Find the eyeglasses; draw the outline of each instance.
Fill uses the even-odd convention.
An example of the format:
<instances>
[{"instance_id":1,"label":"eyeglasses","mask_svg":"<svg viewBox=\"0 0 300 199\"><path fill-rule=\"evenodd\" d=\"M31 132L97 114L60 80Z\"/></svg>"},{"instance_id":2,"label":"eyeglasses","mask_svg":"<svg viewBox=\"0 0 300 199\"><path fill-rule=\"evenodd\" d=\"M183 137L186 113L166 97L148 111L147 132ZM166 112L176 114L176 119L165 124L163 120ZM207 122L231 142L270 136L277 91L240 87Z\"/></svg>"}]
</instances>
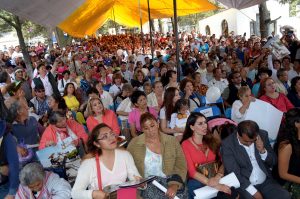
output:
<instances>
[{"instance_id":1,"label":"eyeglasses","mask_svg":"<svg viewBox=\"0 0 300 199\"><path fill-rule=\"evenodd\" d=\"M36 90L37 93L45 92L45 90Z\"/></svg>"},{"instance_id":2,"label":"eyeglasses","mask_svg":"<svg viewBox=\"0 0 300 199\"><path fill-rule=\"evenodd\" d=\"M110 134L106 134L101 137L97 139L97 141L108 140L110 138L115 138L118 136L113 132L108 133Z\"/></svg>"}]
</instances>

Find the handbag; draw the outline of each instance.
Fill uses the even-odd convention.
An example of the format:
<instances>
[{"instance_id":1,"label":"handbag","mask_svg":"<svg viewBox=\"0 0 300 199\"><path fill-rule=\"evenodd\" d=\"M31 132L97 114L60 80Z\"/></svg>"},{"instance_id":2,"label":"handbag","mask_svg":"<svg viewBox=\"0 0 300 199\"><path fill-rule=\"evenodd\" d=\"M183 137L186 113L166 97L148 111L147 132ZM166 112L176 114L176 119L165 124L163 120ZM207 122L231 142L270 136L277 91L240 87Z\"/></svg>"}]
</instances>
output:
<instances>
[{"instance_id":1,"label":"handbag","mask_svg":"<svg viewBox=\"0 0 300 199\"><path fill-rule=\"evenodd\" d=\"M203 175L208 178L210 178L215 177L218 172L219 168L220 168L220 164L219 161L212 161L214 162L210 162L206 163L196 166L196 170Z\"/></svg>"}]
</instances>

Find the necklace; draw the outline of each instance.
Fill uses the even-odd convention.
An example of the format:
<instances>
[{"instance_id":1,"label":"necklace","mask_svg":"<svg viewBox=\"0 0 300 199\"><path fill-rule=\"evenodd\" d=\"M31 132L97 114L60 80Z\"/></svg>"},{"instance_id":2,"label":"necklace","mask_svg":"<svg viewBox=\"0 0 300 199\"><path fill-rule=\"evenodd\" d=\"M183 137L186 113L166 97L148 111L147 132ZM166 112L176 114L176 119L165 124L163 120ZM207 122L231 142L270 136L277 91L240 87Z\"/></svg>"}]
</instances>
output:
<instances>
[{"instance_id":1,"label":"necklace","mask_svg":"<svg viewBox=\"0 0 300 199\"><path fill-rule=\"evenodd\" d=\"M207 150L207 146L202 144L197 144L195 141L193 136L190 138L192 138L192 142L196 145L197 149L200 150L205 154L205 153Z\"/></svg>"}]
</instances>

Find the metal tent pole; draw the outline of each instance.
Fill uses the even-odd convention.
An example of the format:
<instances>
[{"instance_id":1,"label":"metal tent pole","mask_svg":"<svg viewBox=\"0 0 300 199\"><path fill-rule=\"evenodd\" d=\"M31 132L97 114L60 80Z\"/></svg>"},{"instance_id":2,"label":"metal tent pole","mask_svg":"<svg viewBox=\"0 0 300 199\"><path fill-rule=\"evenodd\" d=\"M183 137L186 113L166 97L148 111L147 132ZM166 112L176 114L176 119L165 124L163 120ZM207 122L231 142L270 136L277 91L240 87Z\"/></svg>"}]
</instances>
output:
<instances>
[{"instance_id":1,"label":"metal tent pole","mask_svg":"<svg viewBox=\"0 0 300 199\"><path fill-rule=\"evenodd\" d=\"M140 21L140 29L142 44L143 54L145 54L144 41L144 37L142 23L142 12L140 2L140 0L138 1L139 7Z\"/></svg>"},{"instance_id":2,"label":"metal tent pole","mask_svg":"<svg viewBox=\"0 0 300 199\"><path fill-rule=\"evenodd\" d=\"M113 8L112 12L113 11L114 25L116 34L117 36L117 27L116 23L115 18L114 5Z\"/></svg>"},{"instance_id":3,"label":"metal tent pole","mask_svg":"<svg viewBox=\"0 0 300 199\"><path fill-rule=\"evenodd\" d=\"M148 18L149 22L150 36L151 47L151 51L152 61L154 59L153 44L152 34L151 19L150 6L150 2L149 1L151 0L147 0L148 6Z\"/></svg>"},{"instance_id":4,"label":"metal tent pole","mask_svg":"<svg viewBox=\"0 0 300 199\"><path fill-rule=\"evenodd\" d=\"M174 28L173 32L174 31L176 47L176 59L177 73L177 77L179 83L180 81L180 69L179 52L179 41L178 34L177 17L177 1L175 0L173 0L174 16Z\"/></svg>"}]
</instances>

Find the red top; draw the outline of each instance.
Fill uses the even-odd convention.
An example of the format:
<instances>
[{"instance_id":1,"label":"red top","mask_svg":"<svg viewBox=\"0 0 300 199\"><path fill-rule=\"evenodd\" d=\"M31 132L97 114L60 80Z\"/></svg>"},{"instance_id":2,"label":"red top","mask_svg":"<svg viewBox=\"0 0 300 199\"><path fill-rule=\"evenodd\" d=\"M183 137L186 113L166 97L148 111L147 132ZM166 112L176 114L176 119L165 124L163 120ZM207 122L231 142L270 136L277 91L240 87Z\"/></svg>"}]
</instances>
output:
<instances>
[{"instance_id":1,"label":"red top","mask_svg":"<svg viewBox=\"0 0 300 199\"><path fill-rule=\"evenodd\" d=\"M116 114L112 111L106 108L105 113L102 117L102 119L103 123L109 126L113 131L114 132L118 135L120 134L120 129L117 118ZM94 116L89 116L86 121L89 132L91 132L95 126L97 126L99 123L100 122L93 117Z\"/></svg>"},{"instance_id":2,"label":"red top","mask_svg":"<svg viewBox=\"0 0 300 199\"><path fill-rule=\"evenodd\" d=\"M265 95L261 96L260 99L261 100L262 100L269 103L275 107L279 110L283 112L286 112L291 109L295 107L294 106L284 94L280 93L279 94L278 98L274 99L275 98L270 98L269 96Z\"/></svg>"},{"instance_id":3,"label":"red top","mask_svg":"<svg viewBox=\"0 0 300 199\"><path fill-rule=\"evenodd\" d=\"M39 149L43 149L46 147L46 143L50 141L52 141L55 143L57 143L58 142L56 133L56 129L54 125L49 125L45 130L41 138L39 146ZM88 139L88 136L84 129L83 125L80 124L75 121L76 120L71 119L67 119L67 125L73 132L78 138L82 138L84 141L86 143Z\"/></svg>"},{"instance_id":4,"label":"red top","mask_svg":"<svg viewBox=\"0 0 300 199\"><path fill-rule=\"evenodd\" d=\"M209 149L209 151L207 157L205 155L201 150L202 149L197 149L190 139L186 139L182 144L182 148L186 159L188 171L188 176L193 179L197 171L196 170L196 166L207 163L215 161L216 157L216 156L213 151Z\"/></svg>"}]
</instances>

